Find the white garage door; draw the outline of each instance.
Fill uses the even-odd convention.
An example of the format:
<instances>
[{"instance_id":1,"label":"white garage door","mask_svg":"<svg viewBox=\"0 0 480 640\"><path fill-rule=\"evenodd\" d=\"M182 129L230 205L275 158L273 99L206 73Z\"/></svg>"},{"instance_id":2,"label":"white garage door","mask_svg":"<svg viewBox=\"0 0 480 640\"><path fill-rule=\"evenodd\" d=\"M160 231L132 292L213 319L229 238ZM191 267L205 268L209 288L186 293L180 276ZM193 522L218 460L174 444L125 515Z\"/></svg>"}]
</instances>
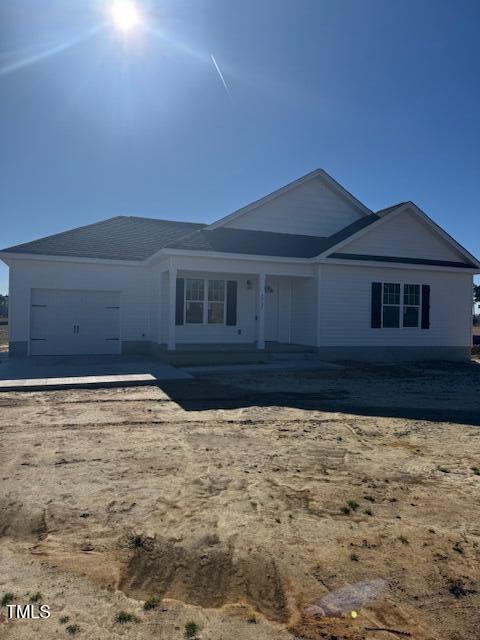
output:
<instances>
[{"instance_id":1,"label":"white garage door","mask_svg":"<svg viewBox=\"0 0 480 640\"><path fill-rule=\"evenodd\" d=\"M32 289L31 298L31 312L30 355L116 354L120 352L120 292L110 291Z\"/></svg>"}]
</instances>

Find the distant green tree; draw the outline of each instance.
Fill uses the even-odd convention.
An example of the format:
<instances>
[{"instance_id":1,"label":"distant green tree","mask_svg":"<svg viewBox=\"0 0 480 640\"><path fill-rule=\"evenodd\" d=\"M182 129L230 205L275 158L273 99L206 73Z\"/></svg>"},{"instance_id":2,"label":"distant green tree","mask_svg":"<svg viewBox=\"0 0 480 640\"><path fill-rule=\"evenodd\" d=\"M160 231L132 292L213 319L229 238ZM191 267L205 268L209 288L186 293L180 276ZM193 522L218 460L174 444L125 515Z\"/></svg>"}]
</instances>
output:
<instances>
[{"instance_id":1,"label":"distant green tree","mask_svg":"<svg viewBox=\"0 0 480 640\"><path fill-rule=\"evenodd\" d=\"M474 283L473 288L474 303L480 303L480 285L475 285Z\"/></svg>"}]
</instances>

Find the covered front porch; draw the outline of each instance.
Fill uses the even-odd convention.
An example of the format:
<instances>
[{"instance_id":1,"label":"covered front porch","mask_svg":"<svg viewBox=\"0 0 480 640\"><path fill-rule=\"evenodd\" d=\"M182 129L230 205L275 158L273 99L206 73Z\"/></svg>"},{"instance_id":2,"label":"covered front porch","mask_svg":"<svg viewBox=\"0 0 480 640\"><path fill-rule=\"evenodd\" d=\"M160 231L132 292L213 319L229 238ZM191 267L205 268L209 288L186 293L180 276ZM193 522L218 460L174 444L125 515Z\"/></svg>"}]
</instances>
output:
<instances>
[{"instance_id":1,"label":"covered front porch","mask_svg":"<svg viewBox=\"0 0 480 640\"><path fill-rule=\"evenodd\" d=\"M224 269L217 263L214 269L194 269L179 262L176 266L171 265L161 273L158 316L160 344L169 352L177 351L184 353L201 352L246 354L252 351L271 353L293 353L316 347L317 280L314 273L305 271L305 265L295 265L291 272L282 265L282 273L274 266L271 273L264 271L257 273L250 271L247 264L228 265L236 269Z\"/></svg>"}]
</instances>

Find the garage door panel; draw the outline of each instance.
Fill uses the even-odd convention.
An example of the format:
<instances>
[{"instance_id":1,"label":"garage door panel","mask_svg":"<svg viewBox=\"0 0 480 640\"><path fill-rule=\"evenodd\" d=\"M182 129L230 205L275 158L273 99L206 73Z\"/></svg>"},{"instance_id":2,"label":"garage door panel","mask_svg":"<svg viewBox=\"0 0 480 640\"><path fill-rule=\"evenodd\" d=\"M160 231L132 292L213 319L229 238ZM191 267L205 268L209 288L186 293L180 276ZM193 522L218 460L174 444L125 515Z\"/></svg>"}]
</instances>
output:
<instances>
[{"instance_id":1,"label":"garage door panel","mask_svg":"<svg viewBox=\"0 0 480 640\"><path fill-rule=\"evenodd\" d=\"M120 352L120 292L108 291L33 289L31 297L31 355L62 355L115 354Z\"/></svg>"}]
</instances>

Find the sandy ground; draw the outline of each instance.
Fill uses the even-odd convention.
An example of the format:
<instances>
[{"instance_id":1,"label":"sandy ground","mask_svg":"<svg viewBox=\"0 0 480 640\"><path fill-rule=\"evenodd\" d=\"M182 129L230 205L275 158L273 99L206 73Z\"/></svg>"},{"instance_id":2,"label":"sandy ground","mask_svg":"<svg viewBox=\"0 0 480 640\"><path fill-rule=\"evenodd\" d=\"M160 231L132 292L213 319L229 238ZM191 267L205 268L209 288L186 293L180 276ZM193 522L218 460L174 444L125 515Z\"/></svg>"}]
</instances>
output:
<instances>
[{"instance_id":1,"label":"sandy ground","mask_svg":"<svg viewBox=\"0 0 480 640\"><path fill-rule=\"evenodd\" d=\"M480 612L480 366L479 362L468 365L382 366L349 366L339 370L277 375L240 375L146 388L0 394L0 458L2 486L0 501L0 598L12 591L15 602L25 604L34 593L53 610L49 620L7 621L5 607L0 618L0 638L21 640L75 637L102 640L116 637L167 640L183 639L187 622L198 624L197 636L205 640L369 639L479 640ZM138 621L121 624L114 619L122 611L134 614ZM145 612L144 600L154 597L159 603Z\"/></svg>"}]
</instances>

